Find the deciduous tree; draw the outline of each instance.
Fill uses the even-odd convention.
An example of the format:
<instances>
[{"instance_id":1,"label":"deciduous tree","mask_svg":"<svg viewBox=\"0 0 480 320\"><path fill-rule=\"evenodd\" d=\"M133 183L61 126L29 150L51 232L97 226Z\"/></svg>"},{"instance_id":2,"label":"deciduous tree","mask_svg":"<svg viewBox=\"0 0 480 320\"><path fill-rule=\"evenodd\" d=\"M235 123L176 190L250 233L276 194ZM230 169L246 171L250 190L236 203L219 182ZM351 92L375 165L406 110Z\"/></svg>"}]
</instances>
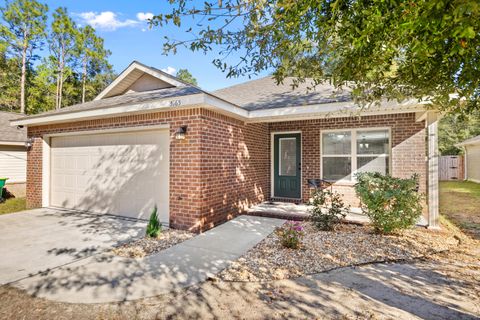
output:
<instances>
[{"instance_id":1,"label":"deciduous tree","mask_svg":"<svg viewBox=\"0 0 480 320\"><path fill-rule=\"evenodd\" d=\"M195 51L217 51L218 57L212 62L219 68L227 72L228 77L256 74L264 70L273 70L277 80L282 81L286 75L294 75L302 79L309 77L319 82L327 79L337 86L348 85L353 87L355 96L362 101L377 101L382 97L401 100L407 97L428 98L444 110L463 113L480 108L480 2L476 0L452 0L448 1L428 0L419 1L405 0L391 1L371 0L231 0L198 2L191 0L170 0L171 10L156 15L150 22L155 26L171 23L181 28L184 21L188 20L185 37L179 40L167 38L164 48L166 52L175 52L179 46L185 46ZM233 51L240 57L236 60L231 61Z\"/></svg>"}]
</instances>

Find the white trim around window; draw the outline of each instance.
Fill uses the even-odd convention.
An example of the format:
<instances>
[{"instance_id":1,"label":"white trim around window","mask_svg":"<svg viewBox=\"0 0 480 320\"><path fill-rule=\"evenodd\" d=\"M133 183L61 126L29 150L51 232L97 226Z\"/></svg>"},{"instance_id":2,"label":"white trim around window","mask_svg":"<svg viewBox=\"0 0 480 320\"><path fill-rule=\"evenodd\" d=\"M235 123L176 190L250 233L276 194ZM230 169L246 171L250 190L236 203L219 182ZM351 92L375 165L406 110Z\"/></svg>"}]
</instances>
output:
<instances>
[{"instance_id":1,"label":"white trim around window","mask_svg":"<svg viewBox=\"0 0 480 320\"><path fill-rule=\"evenodd\" d=\"M323 170L323 159L328 157L335 158L339 158L343 157L351 159L351 166L350 179L344 179L336 180L333 182L339 183L352 184L356 182L354 176L358 172L357 163L357 159L363 157L381 157L388 158L388 173L391 174L392 170L392 136L390 127L367 127L363 128L352 128L340 129L320 130L320 175L322 179L324 179ZM376 154L357 154L357 135L358 131L379 131L382 130L386 130L388 133L388 153ZM330 133L332 132L349 132L351 141L351 150L349 154L344 154L324 155L323 136L324 133Z\"/></svg>"}]
</instances>

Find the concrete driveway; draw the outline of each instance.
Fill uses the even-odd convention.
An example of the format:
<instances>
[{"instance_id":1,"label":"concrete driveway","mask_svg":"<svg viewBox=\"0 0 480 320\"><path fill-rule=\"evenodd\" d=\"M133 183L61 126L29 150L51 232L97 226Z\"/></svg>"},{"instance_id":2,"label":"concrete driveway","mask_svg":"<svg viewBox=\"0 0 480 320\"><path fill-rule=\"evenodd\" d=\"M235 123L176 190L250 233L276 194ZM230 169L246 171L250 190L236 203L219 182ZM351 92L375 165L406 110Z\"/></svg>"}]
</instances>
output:
<instances>
[{"instance_id":1,"label":"concrete driveway","mask_svg":"<svg viewBox=\"0 0 480 320\"><path fill-rule=\"evenodd\" d=\"M80 260L109 249L114 245L127 240L144 235L146 222L112 216L92 214L60 209L43 208L0 216L0 285L19 280L41 272L47 271L75 261Z\"/></svg>"}]
</instances>

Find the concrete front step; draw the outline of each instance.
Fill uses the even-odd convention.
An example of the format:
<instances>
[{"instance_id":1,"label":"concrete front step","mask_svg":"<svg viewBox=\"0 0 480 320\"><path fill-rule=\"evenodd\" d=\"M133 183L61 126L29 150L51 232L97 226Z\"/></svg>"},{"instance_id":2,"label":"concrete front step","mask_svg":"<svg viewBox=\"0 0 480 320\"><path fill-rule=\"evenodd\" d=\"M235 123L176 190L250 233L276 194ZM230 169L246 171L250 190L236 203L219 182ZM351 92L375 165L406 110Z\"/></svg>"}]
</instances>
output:
<instances>
[{"instance_id":1,"label":"concrete front step","mask_svg":"<svg viewBox=\"0 0 480 320\"><path fill-rule=\"evenodd\" d=\"M260 204L252 207L245 213L248 215L281 219L297 221L304 221L309 219L310 215L308 211L309 210L309 206L305 204L298 204L283 202L264 202ZM357 208L352 208L344 220L347 223L351 223L363 225L369 223L369 219Z\"/></svg>"}]
</instances>

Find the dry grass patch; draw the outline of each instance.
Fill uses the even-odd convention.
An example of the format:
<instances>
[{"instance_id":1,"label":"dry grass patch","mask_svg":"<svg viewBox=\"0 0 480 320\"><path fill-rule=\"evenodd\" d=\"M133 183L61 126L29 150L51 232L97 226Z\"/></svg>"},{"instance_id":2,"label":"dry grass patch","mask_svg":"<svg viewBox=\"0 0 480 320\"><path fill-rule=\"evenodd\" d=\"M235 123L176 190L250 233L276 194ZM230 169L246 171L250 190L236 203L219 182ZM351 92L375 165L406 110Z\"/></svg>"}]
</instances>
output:
<instances>
[{"instance_id":1,"label":"dry grass patch","mask_svg":"<svg viewBox=\"0 0 480 320\"><path fill-rule=\"evenodd\" d=\"M3 214L11 213L26 210L26 199L24 198L11 198L4 201L6 202L0 203L0 215Z\"/></svg>"},{"instance_id":2,"label":"dry grass patch","mask_svg":"<svg viewBox=\"0 0 480 320\"><path fill-rule=\"evenodd\" d=\"M305 235L300 249L288 249L283 247L274 232L235 262L228 268L219 274L219 278L228 281L254 281L283 279L321 272L336 268L375 262L405 260L423 257L456 247L461 239L451 228L446 227L441 231L433 231L422 228L414 228L397 235L381 235L373 233L372 227L343 224L338 226L335 231L319 231L306 221L304 225Z\"/></svg>"},{"instance_id":3,"label":"dry grass patch","mask_svg":"<svg viewBox=\"0 0 480 320\"><path fill-rule=\"evenodd\" d=\"M473 237L480 240L480 184L472 182L465 181L463 182L440 182L440 212Z\"/></svg>"}]
</instances>

